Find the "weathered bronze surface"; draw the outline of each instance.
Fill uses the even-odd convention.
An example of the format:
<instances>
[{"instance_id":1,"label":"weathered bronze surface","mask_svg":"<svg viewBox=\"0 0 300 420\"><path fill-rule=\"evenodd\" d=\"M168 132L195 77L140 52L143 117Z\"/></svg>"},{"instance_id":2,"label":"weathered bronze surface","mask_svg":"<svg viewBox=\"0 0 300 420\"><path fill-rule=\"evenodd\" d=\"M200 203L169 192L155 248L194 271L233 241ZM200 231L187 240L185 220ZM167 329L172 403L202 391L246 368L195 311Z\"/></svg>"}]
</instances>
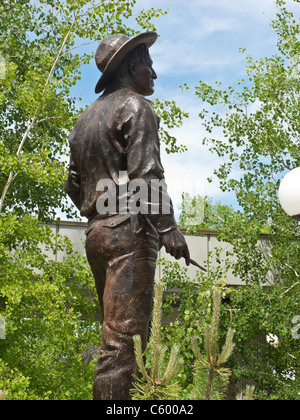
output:
<instances>
[{"instance_id":1,"label":"weathered bronze surface","mask_svg":"<svg viewBox=\"0 0 300 420\"><path fill-rule=\"evenodd\" d=\"M88 228L86 234L86 250L88 260L95 278L96 287L103 314L102 334L99 358L95 373L93 393L94 400L116 400L129 399L133 373L137 373L132 337L137 334L141 335L144 349L146 345L152 306L153 286L157 255L161 246L165 246L167 252L177 259L184 257L190 263L189 251L183 236L177 227L172 206L168 212L163 210L162 195L153 194L153 180L164 181L164 172L160 157L159 120L150 102L145 97L153 94L156 76L148 49L155 41L158 36L152 31L130 38L120 34L111 36L102 41L96 53L96 63L102 75L96 87L96 93L104 92L81 116L69 137L71 156L66 190L82 215L88 218ZM133 194L128 189L129 182L142 180L148 188L147 194L141 195L139 200L140 212L130 211L129 201ZM106 181L107 189L101 187L101 181ZM164 199L170 200L165 190ZM110 206L105 207L108 201Z\"/></svg>"}]
</instances>

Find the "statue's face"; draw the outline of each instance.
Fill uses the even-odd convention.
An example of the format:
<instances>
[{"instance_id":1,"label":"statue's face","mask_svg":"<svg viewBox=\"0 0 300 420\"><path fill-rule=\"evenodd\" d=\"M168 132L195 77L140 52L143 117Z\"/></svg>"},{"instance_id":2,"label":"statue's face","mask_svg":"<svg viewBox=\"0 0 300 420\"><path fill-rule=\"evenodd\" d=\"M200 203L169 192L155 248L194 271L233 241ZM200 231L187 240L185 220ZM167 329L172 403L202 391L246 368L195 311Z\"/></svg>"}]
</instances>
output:
<instances>
[{"instance_id":1,"label":"statue's face","mask_svg":"<svg viewBox=\"0 0 300 420\"><path fill-rule=\"evenodd\" d=\"M140 94L144 96L151 96L154 92L154 81L157 77L156 73L153 68L153 63L150 54L147 59L142 61L137 62L134 66L133 72L134 78L134 87L136 91Z\"/></svg>"}]
</instances>

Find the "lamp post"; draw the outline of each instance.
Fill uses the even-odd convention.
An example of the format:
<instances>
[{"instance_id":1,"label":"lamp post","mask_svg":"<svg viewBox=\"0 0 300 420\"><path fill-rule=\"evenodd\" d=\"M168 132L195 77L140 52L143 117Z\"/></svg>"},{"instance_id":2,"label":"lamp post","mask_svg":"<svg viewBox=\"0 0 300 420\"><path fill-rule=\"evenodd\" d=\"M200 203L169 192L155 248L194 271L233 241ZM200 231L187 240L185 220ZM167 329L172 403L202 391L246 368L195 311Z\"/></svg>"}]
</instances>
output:
<instances>
[{"instance_id":1,"label":"lamp post","mask_svg":"<svg viewBox=\"0 0 300 420\"><path fill-rule=\"evenodd\" d=\"M284 211L295 220L300 221L300 167L297 167L286 174L282 180L280 185L278 194L280 203Z\"/></svg>"}]
</instances>

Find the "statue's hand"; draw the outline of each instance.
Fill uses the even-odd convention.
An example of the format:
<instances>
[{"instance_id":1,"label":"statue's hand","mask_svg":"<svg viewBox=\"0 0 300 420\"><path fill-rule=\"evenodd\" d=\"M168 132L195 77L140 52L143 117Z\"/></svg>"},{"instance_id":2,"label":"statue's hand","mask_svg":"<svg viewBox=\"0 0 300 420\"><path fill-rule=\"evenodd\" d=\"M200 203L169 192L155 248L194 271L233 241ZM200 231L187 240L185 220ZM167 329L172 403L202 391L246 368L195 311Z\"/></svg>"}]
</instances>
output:
<instances>
[{"instance_id":1,"label":"statue's hand","mask_svg":"<svg viewBox=\"0 0 300 420\"><path fill-rule=\"evenodd\" d=\"M177 229L170 231L162 234L161 237L162 245L165 246L166 252L173 256L177 260L183 257L184 257L186 261L186 265L190 265L190 255L188 247L184 237L182 233Z\"/></svg>"}]
</instances>

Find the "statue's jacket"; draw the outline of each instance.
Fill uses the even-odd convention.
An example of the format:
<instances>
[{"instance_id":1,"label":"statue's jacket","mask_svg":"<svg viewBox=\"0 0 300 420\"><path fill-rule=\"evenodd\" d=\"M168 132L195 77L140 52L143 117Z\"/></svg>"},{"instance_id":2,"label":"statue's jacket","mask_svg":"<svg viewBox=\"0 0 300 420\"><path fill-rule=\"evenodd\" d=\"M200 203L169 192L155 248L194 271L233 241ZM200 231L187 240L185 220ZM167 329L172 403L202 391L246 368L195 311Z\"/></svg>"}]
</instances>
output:
<instances>
[{"instance_id":1,"label":"statue's jacket","mask_svg":"<svg viewBox=\"0 0 300 420\"><path fill-rule=\"evenodd\" d=\"M69 137L69 143L71 152L68 179L66 185L66 191L80 211L81 216L87 217L90 221L100 216L97 210L97 201L103 192L99 186L99 181L112 180L116 188L116 214L122 213L119 208L120 196L120 173L126 173L128 182L132 180L145 180L148 186L147 202L141 203L141 207L149 209L147 216L159 234L177 228L171 200L168 214L162 210L161 195L159 201L151 204L151 194L152 180L164 181L164 170L160 159L159 119L154 110L150 101L128 88L120 88L111 91L107 91L94 102L80 117ZM100 217L110 217L109 213ZM155 209L155 213L150 211Z\"/></svg>"}]
</instances>

